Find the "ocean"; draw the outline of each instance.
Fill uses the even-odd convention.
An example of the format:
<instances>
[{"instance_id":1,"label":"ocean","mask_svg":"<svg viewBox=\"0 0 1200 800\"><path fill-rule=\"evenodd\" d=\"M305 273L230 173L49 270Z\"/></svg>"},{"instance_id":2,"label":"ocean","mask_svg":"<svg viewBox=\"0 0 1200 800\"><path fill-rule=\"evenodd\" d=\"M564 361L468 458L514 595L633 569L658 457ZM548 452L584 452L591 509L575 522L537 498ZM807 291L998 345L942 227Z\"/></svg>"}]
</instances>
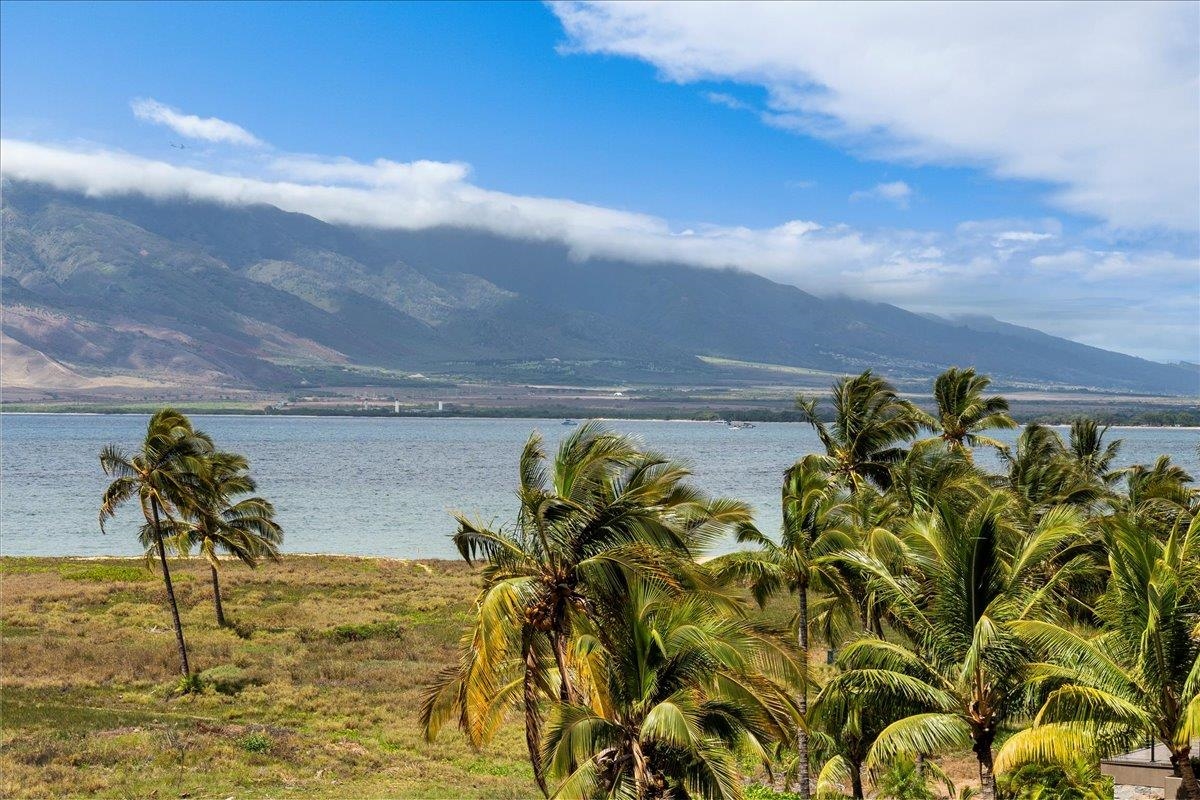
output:
<instances>
[{"instance_id":1,"label":"ocean","mask_svg":"<svg viewBox=\"0 0 1200 800\"><path fill-rule=\"evenodd\" d=\"M449 512L457 510L487 522L506 523L514 518L517 458L530 431L541 430L550 450L573 430L560 420L247 416L192 416L194 424L214 437L219 447L247 455L261 494L274 502L285 534L285 553L330 553L408 558L457 558L449 538L455 527ZM136 532L141 513L130 505L101 534L97 521L98 504L106 482L96 455L109 442L134 450L145 430L146 415L5 414L0 417L0 554L16 556L61 556L138 555ZM809 425L794 423L761 423L752 428L732 429L714 422L612 420L609 428L638 437L647 447L691 464L695 483L709 494L743 499L753 506L759 527L772 534L780 528L779 487L783 471L798 458L820 448ZM1200 478L1200 430L1175 428L1111 428L1108 437L1124 439L1120 464L1151 462L1163 452ZM983 450L976 456L982 465L995 466L995 454ZM1001 431L995 437L1012 442L1016 431Z\"/></svg>"}]
</instances>

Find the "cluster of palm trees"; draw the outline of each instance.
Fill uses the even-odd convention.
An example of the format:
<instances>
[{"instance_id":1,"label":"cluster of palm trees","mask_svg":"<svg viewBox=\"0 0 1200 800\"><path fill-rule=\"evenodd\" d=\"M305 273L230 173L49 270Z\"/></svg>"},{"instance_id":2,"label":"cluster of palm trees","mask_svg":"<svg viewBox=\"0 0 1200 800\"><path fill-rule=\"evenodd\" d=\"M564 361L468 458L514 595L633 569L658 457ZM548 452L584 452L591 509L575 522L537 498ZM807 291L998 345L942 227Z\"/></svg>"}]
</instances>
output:
<instances>
[{"instance_id":1,"label":"cluster of palm trees","mask_svg":"<svg viewBox=\"0 0 1200 800\"><path fill-rule=\"evenodd\" d=\"M428 737L455 723L477 747L487 743L510 713L520 714L537 785L553 797L740 797L748 764L785 775L800 795L864 796L864 783L900 763L934 776L937 754L972 751L978 763L981 798L996 797L998 771L1104 755L1154 738L1166 748L1188 799L1200 800L1189 745L1200 733L1200 499L1187 474L1165 456L1152 465L1114 469L1120 445L1090 420L1075 422L1066 441L1052 427L1026 426L1011 449L985 435L994 428L1016 428L1003 398L987 395L989 379L970 370L949 369L934 382L935 415L924 412L870 371L835 383L828 420L814 399L797 400L825 450L799 459L782 477L783 529L778 539L757 529L744 503L707 497L690 484L686 468L592 423L578 428L551 458L535 434L520 455L518 517L510 527L489 527L459 516L455 542L467 562L482 564L482 586L459 659L427 691L421 719ZM791 596L795 611L791 631L771 627L754 608L777 596ZM711 559L702 558L713 543L732 535L748 549ZM1000 471L988 472L975 463L976 448L996 448ZM810 667L814 640L837 656L828 668Z\"/></svg>"},{"instance_id":2,"label":"cluster of palm trees","mask_svg":"<svg viewBox=\"0 0 1200 800\"><path fill-rule=\"evenodd\" d=\"M217 623L224 628L229 624L224 613L219 578L220 554L229 555L252 567L263 559L277 559L283 532L275 520L274 506L266 499L253 495L256 488L246 457L216 449L210 436L194 428L188 417L168 407L152 415L145 437L136 452L128 453L114 444L102 448L99 461L105 474L113 478L102 497L99 515L101 530L123 504L136 499L145 520L138 533L148 561L158 558L179 649L180 669L187 687L193 678L168 561L168 554L188 555L196 549L209 563Z\"/></svg>"}]
</instances>

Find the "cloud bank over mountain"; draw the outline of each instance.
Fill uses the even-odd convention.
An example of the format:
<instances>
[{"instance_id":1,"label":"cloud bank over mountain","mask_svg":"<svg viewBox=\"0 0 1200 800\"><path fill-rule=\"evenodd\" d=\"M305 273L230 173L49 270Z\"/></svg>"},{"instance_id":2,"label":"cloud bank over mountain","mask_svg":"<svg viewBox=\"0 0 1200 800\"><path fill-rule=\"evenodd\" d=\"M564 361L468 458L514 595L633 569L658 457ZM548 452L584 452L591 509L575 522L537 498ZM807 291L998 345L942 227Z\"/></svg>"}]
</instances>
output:
<instances>
[{"instance_id":1,"label":"cloud bank over mountain","mask_svg":"<svg viewBox=\"0 0 1200 800\"><path fill-rule=\"evenodd\" d=\"M769 228L682 221L567 199L510 193L479 186L465 162L356 160L340 156L282 152L233 121L190 114L153 99L133 100L133 114L204 145L177 149L167 161L93 143L55 143L6 138L3 142L3 175L97 196L136 194L160 199L189 198L233 205L267 204L338 224L411 231L453 225L527 240L564 243L573 259L609 258L747 270L825 296L844 294L941 314L980 313L994 315L1100 347L1162 360L1200 360L1200 321L1194 298L1200 293L1200 260L1183 248L1153 245L1156 240L1114 236L1115 227L1067 235L1057 219L964 220L952 231L891 228L861 229L830 220L784 219ZM760 82L769 89L770 115L801 114L808 132L845 138L864 124L872 129L871 152L897 158L983 158L983 139L955 148L936 138L915 138L901 149L896 130L924 131L922 119L862 122L853 76L814 83L820 75L785 59L791 39L778 40L757 27L742 28L721 9L699 6L690 22L666 7L569 4L554 6L577 48L645 57L676 81L718 77ZM1027 148L1032 161L1079 164L1084 152L1107 161L1136 138L1148 177L1137 181L1094 167L1059 176L1068 182L1061 192L1117 198L1102 209L1113 226L1135 222L1165 226L1182 223L1195 196L1195 170L1186 169L1197 145L1161 139L1171 131L1191 131L1188 114L1147 134L1119 126L1130 140L1066 140L1080 131L1056 117L1038 121L1011 108L1001 121L991 107L958 109L957 116L988 115L1005 129L1035 127L1053 134L1037 141L1004 140L1013 148ZM905 206L920 198L919 188L896 179L853 192L851 200ZM1051 172L1019 168L1021 160L993 148L990 164L997 173L1050 179ZM927 68L951 69L943 95L951 106L967 67L946 62L934 48ZM1121 210L1132 191L1155 196L1139 206L1149 217L1135 219ZM1123 80L1121 92L1171 66L1157 61ZM838 129L812 128L813 108L840 122ZM769 44L755 56L738 48L738 42L762 37ZM734 34L725 45L710 37L710 27L728 24ZM884 52L896 46L881 23L872 23ZM952 15L941 24L947 31L978 27ZM1143 20L1133 35L1165 35L1160 27ZM1074 63L1065 85L1079 85L1086 66ZM934 90L913 76L907 95ZM1075 103L1090 110L1096 98L1084 92ZM964 122L954 141L966 142L973 127ZM1104 128L1109 122L1092 115L1087 128ZM1145 103L1178 101L1152 93ZM1098 36L1115 23L1105 17ZM764 20L781 12L763 8ZM857 10L847 18L866 24ZM1030 52L1049 44L1038 38ZM977 74L990 87L994 76ZM1160 9L1150 21L1172 14ZM1067 101L1043 96L1050 105Z\"/></svg>"}]
</instances>

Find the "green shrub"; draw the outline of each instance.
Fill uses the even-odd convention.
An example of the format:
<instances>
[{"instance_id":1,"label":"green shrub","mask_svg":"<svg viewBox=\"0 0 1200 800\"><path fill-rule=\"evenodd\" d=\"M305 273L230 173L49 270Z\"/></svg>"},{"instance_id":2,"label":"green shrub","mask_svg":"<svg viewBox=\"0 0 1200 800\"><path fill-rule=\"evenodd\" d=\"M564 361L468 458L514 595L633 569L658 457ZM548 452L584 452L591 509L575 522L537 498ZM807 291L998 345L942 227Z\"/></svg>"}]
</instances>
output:
<instances>
[{"instance_id":1,"label":"green shrub","mask_svg":"<svg viewBox=\"0 0 1200 800\"><path fill-rule=\"evenodd\" d=\"M997 777L997 793L999 800L1112 800L1114 794L1113 783L1110 777L1101 775L1097 764L1082 758L1068 765L1045 763L1027 764Z\"/></svg>"},{"instance_id":2,"label":"green shrub","mask_svg":"<svg viewBox=\"0 0 1200 800\"><path fill-rule=\"evenodd\" d=\"M745 800L800 800L800 794L788 791L777 791L770 787L759 784L752 784L746 787L743 796Z\"/></svg>"},{"instance_id":3,"label":"green shrub","mask_svg":"<svg viewBox=\"0 0 1200 800\"><path fill-rule=\"evenodd\" d=\"M266 754L270 751L273 743L269 735L263 732L249 732L240 737L237 741L238 746L243 750L250 753Z\"/></svg>"},{"instance_id":4,"label":"green shrub","mask_svg":"<svg viewBox=\"0 0 1200 800\"><path fill-rule=\"evenodd\" d=\"M214 667L204 671L199 676L203 684L212 688L217 692L226 695L236 695L247 686L261 683L252 674L236 666L227 664Z\"/></svg>"},{"instance_id":5,"label":"green shrub","mask_svg":"<svg viewBox=\"0 0 1200 800\"><path fill-rule=\"evenodd\" d=\"M927 759L920 766L915 760L907 758L897 758L880 777L876 788L878 797L890 800L935 800L940 795L929 785L931 781L942 784L947 795L952 796L956 794L955 788L945 773L937 763Z\"/></svg>"},{"instance_id":6,"label":"green shrub","mask_svg":"<svg viewBox=\"0 0 1200 800\"><path fill-rule=\"evenodd\" d=\"M403 634L403 629L398 622L391 621L386 622L340 625L325 633L328 638L339 643L362 641L377 639L400 639Z\"/></svg>"},{"instance_id":7,"label":"green shrub","mask_svg":"<svg viewBox=\"0 0 1200 800\"><path fill-rule=\"evenodd\" d=\"M174 693L180 695L187 695L201 692L203 688L203 683L200 674L193 673L186 676L181 676L176 683L174 687Z\"/></svg>"},{"instance_id":8,"label":"green shrub","mask_svg":"<svg viewBox=\"0 0 1200 800\"><path fill-rule=\"evenodd\" d=\"M255 628L252 623L239 620L231 620L228 624L229 629L233 631L240 639L247 640L252 638Z\"/></svg>"}]
</instances>

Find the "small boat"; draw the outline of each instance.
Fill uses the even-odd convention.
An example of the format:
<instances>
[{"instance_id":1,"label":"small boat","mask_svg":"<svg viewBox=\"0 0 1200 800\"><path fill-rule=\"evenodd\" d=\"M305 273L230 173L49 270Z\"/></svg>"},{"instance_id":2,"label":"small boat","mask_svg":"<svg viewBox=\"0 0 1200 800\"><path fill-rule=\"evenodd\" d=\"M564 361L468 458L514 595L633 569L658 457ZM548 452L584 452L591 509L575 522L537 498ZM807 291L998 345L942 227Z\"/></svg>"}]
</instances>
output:
<instances>
[{"instance_id":1,"label":"small boat","mask_svg":"<svg viewBox=\"0 0 1200 800\"><path fill-rule=\"evenodd\" d=\"M564 419L561 424L569 427L577 426L579 424L575 420L571 419Z\"/></svg>"}]
</instances>

